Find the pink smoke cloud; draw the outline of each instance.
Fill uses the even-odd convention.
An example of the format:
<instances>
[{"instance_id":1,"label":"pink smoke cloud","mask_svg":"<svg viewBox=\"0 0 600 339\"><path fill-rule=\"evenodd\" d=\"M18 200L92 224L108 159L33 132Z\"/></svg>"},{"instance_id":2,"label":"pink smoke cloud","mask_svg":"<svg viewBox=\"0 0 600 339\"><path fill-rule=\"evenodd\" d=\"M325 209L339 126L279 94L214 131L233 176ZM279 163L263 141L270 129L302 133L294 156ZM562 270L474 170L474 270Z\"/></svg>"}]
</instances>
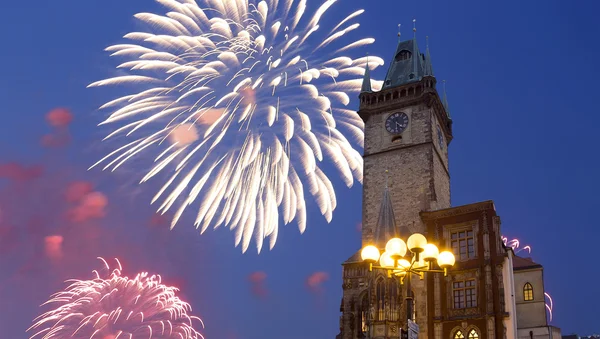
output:
<instances>
[{"instance_id":1,"label":"pink smoke cloud","mask_svg":"<svg viewBox=\"0 0 600 339\"><path fill-rule=\"evenodd\" d=\"M52 134L47 134L42 137L40 142L43 147L52 148L58 148L63 147L69 144L71 140L70 136L68 135Z\"/></svg>"},{"instance_id":2,"label":"pink smoke cloud","mask_svg":"<svg viewBox=\"0 0 600 339\"><path fill-rule=\"evenodd\" d=\"M266 288L265 283L267 276L266 272L261 271L257 271L252 273L248 276L248 280L250 281L251 285L251 293L258 297L263 298L267 297L268 293Z\"/></svg>"},{"instance_id":3,"label":"pink smoke cloud","mask_svg":"<svg viewBox=\"0 0 600 339\"><path fill-rule=\"evenodd\" d=\"M105 209L108 203L108 199L103 193L99 192L91 192L84 195L76 206L72 208L68 211L68 216L71 221L76 222L85 222L89 220L102 218L106 215Z\"/></svg>"},{"instance_id":4,"label":"pink smoke cloud","mask_svg":"<svg viewBox=\"0 0 600 339\"><path fill-rule=\"evenodd\" d=\"M62 128L66 127L73 121L73 116L69 110L65 108L55 108L46 114L46 120L51 127Z\"/></svg>"},{"instance_id":5,"label":"pink smoke cloud","mask_svg":"<svg viewBox=\"0 0 600 339\"><path fill-rule=\"evenodd\" d=\"M87 181L75 181L68 184L65 194L66 201L70 203L78 202L85 196L93 191L93 184Z\"/></svg>"},{"instance_id":6,"label":"pink smoke cloud","mask_svg":"<svg viewBox=\"0 0 600 339\"><path fill-rule=\"evenodd\" d=\"M38 165L30 166L26 166L13 162L4 164L0 164L0 178L5 178L14 181L26 181L34 179L42 175L43 171L43 167Z\"/></svg>"},{"instance_id":7,"label":"pink smoke cloud","mask_svg":"<svg viewBox=\"0 0 600 339\"><path fill-rule=\"evenodd\" d=\"M320 272L315 272L310 275L306 280L306 284L310 291L314 293L322 293L323 289L322 284L329 279L329 275L327 272L323 272L319 271Z\"/></svg>"},{"instance_id":8,"label":"pink smoke cloud","mask_svg":"<svg viewBox=\"0 0 600 339\"><path fill-rule=\"evenodd\" d=\"M48 258L54 261L62 259L63 254L62 249L63 237L59 235L53 235L44 237L45 249L45 253Z\"/></svg>"}]
</instances>

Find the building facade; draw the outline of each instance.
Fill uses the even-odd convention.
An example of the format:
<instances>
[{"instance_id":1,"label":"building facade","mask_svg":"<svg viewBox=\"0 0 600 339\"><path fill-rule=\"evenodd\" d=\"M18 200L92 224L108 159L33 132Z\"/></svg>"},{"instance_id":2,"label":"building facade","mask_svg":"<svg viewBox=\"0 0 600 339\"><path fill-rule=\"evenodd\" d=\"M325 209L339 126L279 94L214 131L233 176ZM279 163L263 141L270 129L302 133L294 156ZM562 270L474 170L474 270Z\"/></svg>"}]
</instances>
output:
<instances>
[{"instance_id":1,"label":"building facade","mask_svg":"<svg viewBox=\"0 0 600 339\"><path fill-rule=\"evenodd\" d=\"M362 246L375 245L383 250L388 239L398 236L405 239L412 233L421 233L441 249L452 249L456 258L456 264L446 277L426 274L422 279L412 279L410 292L395 278L388 278L385 272L376 270L370 272L367 264L361 262L360 250L343 263L343 295L341 305L340 330L339 339L371 338L383 339L400 337L401 329L407 329L409 315L419 326L419 338L469 338L521 338L519 325L536 330L544 321L546 312L534 302L522 302L515 294L515 283L522 284L521 276L513 275L513 250L504 246L500 231L500 219L491 200L458 207L451 207L448 149L453 137L452 125L445 93L441 97L437 90L429 49L421 54L416 38L399 42L381 89L373 92L368 66L363 80L358 113L365 123L363 197ZM521 317L525 320L518 322L518 310L532 310L537 315ZM414 300L414 307L409 309L404 301L407 295ZM522 278L539 286L538 276ZM543 293L543 284L537 293Z\"/></svg>"}]
</instances>

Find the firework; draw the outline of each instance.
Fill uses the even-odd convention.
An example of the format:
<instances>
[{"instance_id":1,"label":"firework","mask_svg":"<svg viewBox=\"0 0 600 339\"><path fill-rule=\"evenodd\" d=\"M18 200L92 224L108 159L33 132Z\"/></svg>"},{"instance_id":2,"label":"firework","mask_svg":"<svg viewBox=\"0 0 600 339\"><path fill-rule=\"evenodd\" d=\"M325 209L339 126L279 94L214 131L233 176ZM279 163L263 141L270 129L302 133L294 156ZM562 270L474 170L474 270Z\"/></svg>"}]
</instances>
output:
<instances>
[{"instance_id":1,"label":"firework","mask_svg":"<svg viewBox=\"0 0 600 339\"><path fill-rule=\"evenodd\" d=\"M544 295L547 300L545 303L545 306L548 312L550 320L548 321L552 322L553 316L553 302L552 298L549 293L545 292Z\"/></svg>"},{"instance_id":2,"label":"firework","mask_svg":"<svg viewBox=\"0 0 600 339\"><path fill-rule=\"evenodd\" d=\"M105 169L114 170L131 159L153 160L154 164L145 167L141 182L165 172L164 183L151 202L161 201L158 210L161 214L173 208L174 216L170 227L175 226L187 207L197 202L195 225L202 233L209 227L226 226L235 231L235 245L246 251L254 236L259 253L266 238L271 248L275 245L280 221L297 223L301 234L306 228L307 198L312 196L321 214L330 222L337 203L334 185L324 170L323 164L339 173L344 184L351 188L355 180L362 182L362 156L357 150L363 147L363 122L356 112L344 107L350 103L350 94L358 95L366 66L372 69L383 64L383 60L375 56L355 58L345 56L348 51L374 43L372 38L353 40L351 36L360 24L351 22L365 11L359 10L327 27L322 19L336 0L327 0L312 14L307 13L307 0L206 0L201 5L191 0L159 0L169 11L164 15L141 13L134 16L149 27L148 32L133 32L123 36L130 42L107 47L112 56L125 59L117 68L127 70L127 74L96 82L89 86L126 84L135 86L134 92L104 104L100 110L109 110L110 116L100 124L112 124L116 126L105 139L119 138L119 147L92 167L102 163ZM374 88L380 87L382 82L374 81Z\"/></svg>"},{"instance_id":3,"label":"firework","mask_svg":"<svg viewBox=\"0 0 600 339\"><path fill-rule=\"evenodd\" d=\"M37 332L30 338L41 338L45 339L58 338L89 339L93 338L104 339L201 339L205 338L193 328L193 322L197 321L204 326L199 318L188 315L192 308L176 296L177 288L162 285L160 276L143 273L137 275L133 280L121 275L122 267L117 259L118 269L113 269L107 279L102 279L96 270L96 278L91 280L74 280L67 289L52 296L46 304L57 305L54 309L35 319L35 324L27 330ZM101 257L107 271L111 271L108 265Z\"/></svg>"},{"instance_id":4,"label":"firework","mask_svg":"<svg viewBox=\"0 0 600 339\"><path fill-rule=\"evenodd\" d=\"M531 253L531 246L529 245L524 246L521 248L520 246L521 244L519 239L513 239L509 240L507 237L501 236L501 238L505 246L511 247L515 253L516 254L522 251L527 250L530 255Z\"/></svg>"}]
</instances>

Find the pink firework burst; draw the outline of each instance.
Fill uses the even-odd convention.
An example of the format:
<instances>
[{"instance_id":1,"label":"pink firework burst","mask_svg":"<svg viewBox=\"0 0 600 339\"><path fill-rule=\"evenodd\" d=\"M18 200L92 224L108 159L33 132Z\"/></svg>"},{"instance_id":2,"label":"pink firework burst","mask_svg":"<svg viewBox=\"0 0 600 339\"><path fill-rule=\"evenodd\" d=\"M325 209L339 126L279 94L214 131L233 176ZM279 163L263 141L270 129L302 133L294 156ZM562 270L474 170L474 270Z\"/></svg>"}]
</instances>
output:
<instances>
[{"instance_id":1,"label":"pink firework burst","mask_svg":"<svg viewBox=\"0 0 600 339\"><path fill-rule=\"evenodd\" d=\"M107 279L103 279L98 271L94 271L96 278L91 280L71 280L72 284L65 290L55 294L46 304L57 305L54 309L43 314L34 320L35 324L27 330L37 332L30 338L115 339L198 339L205 338L192 326L195 320L204 328L202 320L187 313L191 311L190 305L176 297L177 288L163 285L159 275L150 276L146 273L140 273L133 280L121 274L122 268L117 258L118 268L111 271L105 259L99 258L104 264L109 275Z\"/></svg>"}]
</instances>

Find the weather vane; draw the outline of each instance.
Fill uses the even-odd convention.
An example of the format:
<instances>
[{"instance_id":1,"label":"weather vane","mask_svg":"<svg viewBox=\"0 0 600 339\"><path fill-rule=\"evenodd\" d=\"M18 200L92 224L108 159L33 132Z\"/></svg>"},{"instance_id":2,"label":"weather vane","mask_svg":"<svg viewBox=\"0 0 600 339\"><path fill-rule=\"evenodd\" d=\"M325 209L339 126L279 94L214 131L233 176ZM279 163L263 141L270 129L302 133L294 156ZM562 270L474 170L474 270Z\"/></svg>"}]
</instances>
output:
<instances>
[{"instance_id":1,"label":"weather vane","mask_svg":"<svg viewBox=\"0 0 600 339\"><path fill-rule=\"evenodd\" d=\"M400 40L401 34L401 24L398 24L398 30L397 37L398 35L398 40Z\"/></svg>"},{"instance_id":2,"label":"weather vane","mask_svg":"<svg viewBox=\"0 0 600 339\"><path fill-rule=\"evenodd\" d=\"M416 19L413 19L413 30L414 36L416 39Z\"/></svg>"}]
</instances>

